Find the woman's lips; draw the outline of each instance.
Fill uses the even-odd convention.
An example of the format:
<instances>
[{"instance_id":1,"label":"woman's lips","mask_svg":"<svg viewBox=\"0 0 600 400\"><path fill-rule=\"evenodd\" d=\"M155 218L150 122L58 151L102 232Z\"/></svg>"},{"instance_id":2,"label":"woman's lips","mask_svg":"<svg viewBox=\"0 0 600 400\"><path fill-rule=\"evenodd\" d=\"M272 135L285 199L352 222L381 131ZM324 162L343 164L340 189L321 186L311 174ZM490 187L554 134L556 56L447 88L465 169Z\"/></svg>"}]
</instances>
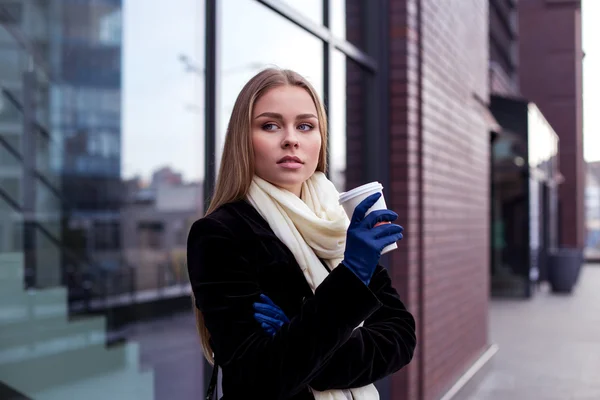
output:
<instances>
[{"instance_id":1,"label":"woman's lips","mask_svg":"<svg viewBox=\"0 0 600 400\"><path fill-rule=\"evenodd\" d=\"M296 156L291 156L289 155L282 158L278 161L278 165L286 169L297 169L301 168L303 164L301 160Z\"/></svg>"},{"instance_id":2,"label":"woman's lips","mask_svg":"<svg viewBox=\"0 0 600 400\"><path fill-rule=\"evenodd\" d=\"M288 169L298 169L302 167L303 165L304 164L294 161L284 161L277 164L283 168Z\"/></svg>"}]
</instances>

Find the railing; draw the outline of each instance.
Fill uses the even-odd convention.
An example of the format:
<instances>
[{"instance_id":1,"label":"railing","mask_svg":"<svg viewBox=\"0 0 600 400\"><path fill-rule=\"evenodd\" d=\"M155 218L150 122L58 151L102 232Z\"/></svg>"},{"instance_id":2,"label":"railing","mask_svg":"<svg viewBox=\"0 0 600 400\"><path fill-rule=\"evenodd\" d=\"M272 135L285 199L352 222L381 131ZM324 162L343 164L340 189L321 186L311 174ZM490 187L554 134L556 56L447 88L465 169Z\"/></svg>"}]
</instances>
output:
<instances>
[{"instance_id":1,"label":"railing","mask_svg":"<svg viewBox=\"0 0 600 400\"><path fill-rule=\"evenodd\" d=\"M115 306L148 301L158 298L189 294L186 272L181 263L167 257L165 261L147 271L148 274L156 274L152 287L138 285L138 277L146 278L143 267L139 270L130 264L138 262L120 257L117 268L108 269L84 251L79 251L62 240L60 227L57 234L53 232L53 226L46 224L41 220L35 193L39 187L51 194L52 210L56 216L56 222L62 225L64 215L75 209L48 175L48 170L35 160L41 155L32 152L32 147L20 149L0 134L0 147L14 158L14 162L22 172L18 178L27 177L29 187L33 187L33 196L25 197L20 193L12 194L0 186L0 197L22 220L25 260L25 287L36 287L36 268L39 249L35 245L35 238L38 232L55 251L60 262L60 282L68 288L70 309L72 314L100 310ZM1 87L0 94L13 109L23 117L23 139L29 134L29 139L23 142L23 146L56 144L48 130L36 118L32 110L26 108L28 103L24 94L23 102L9 89Z\"/></svg>"},{"instance_id":2,"label":"railing","mask_svg":"<svg viewBox=\"0 0 600 400\"><path fill-rule=\"evenodd\" d=\"M115 294L130 293L132 297L136 290L134 268L128 265L124 268L120 268L115 271L107 271L101 266L84 255L78 254L39 222L31 217L22 219L23 231L29 229L42 234L59 251L63 262L62 275L62 283L68 287L70 304L74 309L89 311L89 306L94 299L100 299L106 301L107 297ZM0 186L0 196L9 207L16 212L23 215L23 208ZM33 266L26 266L26 279L25 286L30 287L34 286L35 279L31 278ZM121 289L114 290L115 282L121 285ZM24 251L35 251L35 249L26 249Z\"/></svg>"},{"instance_id":3,"label":"railing","mask_svg":"<svg viewBox=\"0 0 600 400\"><path fill-rule=\"evenodd\" d=\"M76 253L56 235L36 219L36 215L33 211L24 209L19 200L15 198L4 188L0 187L0 198L15 212L21 215L22 219L24 238L35 236L35 232L41 233L56 249L62 261L61 282L68 287L70 304L74 309L88 311L93 300L100 300L106 304L108 296L129 292L132 298L136 290L135 275L131 266L127 265L114 271L108 271L85 255ZM65 211L73 208L55 185L43 174L39 171L36 165L27 167L25 157L4 137L0 135L0 144L31 176L35 182L39 183L56 198L56 212L59 216ZM11 91L5 88L1 88L1 95L17 110L21 113L25 113L23 105ZM35 286L35 265L25 265L25 287ZM32 127L34 132L41 135L43 140L50 142L51 137L47 129L36 121L32 121ZM31 246L24 241L24 252L33 257L25 257L30 260L25 264L30 264L35 258L36 249Z\"/></svg>"}]
</instances>

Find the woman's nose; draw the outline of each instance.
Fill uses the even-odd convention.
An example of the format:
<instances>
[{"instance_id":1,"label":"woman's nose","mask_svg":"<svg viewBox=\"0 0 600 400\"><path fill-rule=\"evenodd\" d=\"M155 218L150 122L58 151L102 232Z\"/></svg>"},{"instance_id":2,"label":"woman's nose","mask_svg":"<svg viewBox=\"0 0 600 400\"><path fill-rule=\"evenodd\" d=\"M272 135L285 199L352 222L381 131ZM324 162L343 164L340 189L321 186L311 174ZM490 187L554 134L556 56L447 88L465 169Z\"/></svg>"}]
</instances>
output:
<instances>
[{"instance_id":1,"label":"woman's nose","mask_svg":"<svg viewBox=\"0 0 600 400\"><path fill-rule=\"evenodd\" d=\"M282 142L282 146L283 148L298 147L299 142L298 141L298 137L296 132L292 129L288 130L287 130L284 138Z\"/></svg>"}]
</instances>

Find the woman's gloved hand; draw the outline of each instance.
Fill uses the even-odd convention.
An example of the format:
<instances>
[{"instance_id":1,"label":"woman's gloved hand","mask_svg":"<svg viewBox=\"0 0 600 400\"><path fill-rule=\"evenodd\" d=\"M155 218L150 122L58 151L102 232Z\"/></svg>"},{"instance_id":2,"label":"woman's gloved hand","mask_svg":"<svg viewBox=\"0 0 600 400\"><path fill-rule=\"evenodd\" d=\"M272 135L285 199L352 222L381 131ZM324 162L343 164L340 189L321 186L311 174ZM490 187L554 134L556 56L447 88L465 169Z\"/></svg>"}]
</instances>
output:
<instances>
[{"instance_id":1,"label":"woman's gloved hand","mask_svg":"<svg viewBox=\"0 0 600 400\"><path fill-rule=\"evenodd\" d=\"M367 285L368 285L373 274L379 262L382 250L387 246L401 239L403 230L401 226L394 224L384 224L374 227L377 223L394 221L399 217L396 213L390 210L374 210L365 217L366 213L377 201L381 197L382 193L375 193L364 200L355 208L347 233L346 246L344 256L342 263L353 272Z\"/></svg>"},{"instance_id":2,"label":"woman's gloved hand","mask_svg":"<svg viewBox=\"0 0 600 400\"><path fill-rule=\"evenodd\" d=\"M260 294L261 302L257 302L253 305L255 312L254 317L265 331L273 337L276 333L284 324L289 323L289 320L281 308L276 305L267 295Z\"/></svg>"}]
</instances>

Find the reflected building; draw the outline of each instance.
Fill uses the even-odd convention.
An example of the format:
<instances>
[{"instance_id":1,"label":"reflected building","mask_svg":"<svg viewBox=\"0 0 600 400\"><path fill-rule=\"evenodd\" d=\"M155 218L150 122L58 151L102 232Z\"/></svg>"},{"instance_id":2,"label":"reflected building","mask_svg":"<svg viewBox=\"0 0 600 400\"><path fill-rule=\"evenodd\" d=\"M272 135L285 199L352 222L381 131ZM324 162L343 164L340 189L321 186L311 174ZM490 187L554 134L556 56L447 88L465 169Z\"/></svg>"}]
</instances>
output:
<instances>
[{"instance_id":1,"label":"reflected building","mask_svg":"<svg viewBox=\"0 0 600 400\"><path fill-rule=\"evenodd\" d=\"M138 178L131 179L126 184L126 190L121 215L122 256L125 264L133 267L133 275L136 291L155 292L164 287L177 288L177 296L182 291L189 294L186 255L187 234L193 222L201 216L202 202L202 182L187 183L183 182L180 173L175 173L169 168L162 168L154 173L150 184L145 184Z\"/></svg>"},{"instance_id":2,"label":"reflected building","mask_svg":"<svg viewBox=\"0 0 600 400\"><path fill-rule=\"evenodd\" d=\"M54 286L60 283L60 251L56 244L60 239L61 201L60 174L55 162L60 158L60 151L52 140L48 127L50 101L49 81L51 77L51 70L48 62L51 52L47 35L49 4L15 1L0 5L0 66L1 95L0 100L0 163L1 167L0 190L0 250L8 252L25 250L24 254L26 285ZM25 37L32 39L26 46L18 42ZM25 218L26 215L38 215L37 219Z\"/></svg>"},{"instance_id":3,"label":"reflected building","mask_svg":"<svg viewBox=\"0 0 600 400\"><path fill-rule=\"evenodd\" d=\"M104 0L91 2L74 0L53 1L53 33L51 40L53 70L58 84L53 86L53 101L51 106L52 124L51 128L62 144L62 188L64 199L64 235L70 238L79 237L77 242L71 241L69 250L84 254L92 261L85 272L96 276L120 269L120 211L122 200L121 167L121 145L122 5L120 0ZM68 280L80 266L70 265L67 274Z\"/></svg>"},{"instance_id":4,"label":"reflected building","mask_svg":"<svg viewBox=\"0 0 600 400\"><path fill-rule=\"evenodd\" d=\"M64 89L87 84L67 73L63 74L58 66L80 62L81 53L74 61L71 57L77 50L62 42L64 22L71 20L64 12L65 2L56 0L38 2L17 0L0 3L0 80L2 87L0 123L0 392L2 397L58 399L71 398L93 398L94 392L112 398L148 399L153 397L152 373L140 372L138 343L115 343L106 328L108 319L102 315L70 320L70 295L63 272L72 266L88 269L87 257L63 229L64 218L78 209L70 206L84 190L64 179L64 171L71 168L66 152L82 155L90 147L85 145L92 135L83 125L68 124L61 117ZM85 2L68 2L69 7L77 8ZM87 108L78 100L79 112ZM77 131L67 138L62 133ZM73 165L85 165L84 160Z\"/></svg>"}]
</instances>

